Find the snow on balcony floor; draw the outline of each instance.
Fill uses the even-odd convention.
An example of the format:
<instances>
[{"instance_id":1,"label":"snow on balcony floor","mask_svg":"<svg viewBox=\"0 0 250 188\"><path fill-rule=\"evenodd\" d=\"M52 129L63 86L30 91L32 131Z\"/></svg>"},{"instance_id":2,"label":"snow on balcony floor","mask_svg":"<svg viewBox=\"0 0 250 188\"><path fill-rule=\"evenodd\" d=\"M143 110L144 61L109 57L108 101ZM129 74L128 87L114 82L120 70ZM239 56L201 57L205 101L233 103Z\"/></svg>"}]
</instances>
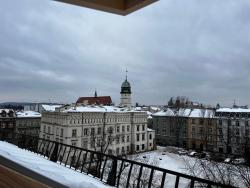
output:
<instances>
[{"instance_id":1,"label":"snow on balcony floor","mask_svg":"<svg viewBox=\"0 0 250 188\"><path fill-rule=\"evenodd\" d=\"M69 187L74 188L107 188L111 186L104 185L101 181L100 181L89 176L80 173L48 160L38 155L28 151L21 149L14 145L4 142L0 141L0 155L31 170L36 172L57 182Z\"/></svg>"}]
</instances>

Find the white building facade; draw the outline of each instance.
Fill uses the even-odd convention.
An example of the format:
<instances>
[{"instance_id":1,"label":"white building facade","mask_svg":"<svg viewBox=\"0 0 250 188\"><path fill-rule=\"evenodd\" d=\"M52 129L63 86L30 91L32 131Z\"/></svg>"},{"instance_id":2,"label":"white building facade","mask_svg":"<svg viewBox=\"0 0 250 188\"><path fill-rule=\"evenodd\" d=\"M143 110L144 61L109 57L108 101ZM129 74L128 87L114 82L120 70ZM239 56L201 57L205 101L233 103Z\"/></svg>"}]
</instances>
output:
<instances>
[{"instance_id":1,"label":"white building facade","mask_svg":"<svg viewBox=\"0 0 250 188\"><path fill-rule=\"evenodd\" d=\"M155 148L154 143L154 131L147 128L147 116L146 112L129 110L125 108L119 108L111 106L73 106L75 107L61 108L57 108L55 112L44 112L42 115L41 127L40 132L40 137L70 145L111 154L116 155L122 155L151 150Z\"/></svg>"}]
</instances>

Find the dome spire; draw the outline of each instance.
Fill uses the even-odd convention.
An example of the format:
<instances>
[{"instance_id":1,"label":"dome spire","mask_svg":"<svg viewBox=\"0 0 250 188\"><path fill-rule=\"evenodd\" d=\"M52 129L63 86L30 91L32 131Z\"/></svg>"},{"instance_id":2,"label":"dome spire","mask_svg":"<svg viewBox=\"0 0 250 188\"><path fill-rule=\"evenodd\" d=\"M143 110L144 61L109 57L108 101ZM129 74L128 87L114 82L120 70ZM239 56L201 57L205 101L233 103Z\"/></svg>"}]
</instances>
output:
<instances>
[{"instance_id":1,"label":"dome spire","mask_svg":"<svg viewBox=\"0 0 250 188\"><path fill-rule=\"evenodd\" d=\"M127 80L127 75L128 71L126 67L126 82Z\"/></svg>"}]
</instances>

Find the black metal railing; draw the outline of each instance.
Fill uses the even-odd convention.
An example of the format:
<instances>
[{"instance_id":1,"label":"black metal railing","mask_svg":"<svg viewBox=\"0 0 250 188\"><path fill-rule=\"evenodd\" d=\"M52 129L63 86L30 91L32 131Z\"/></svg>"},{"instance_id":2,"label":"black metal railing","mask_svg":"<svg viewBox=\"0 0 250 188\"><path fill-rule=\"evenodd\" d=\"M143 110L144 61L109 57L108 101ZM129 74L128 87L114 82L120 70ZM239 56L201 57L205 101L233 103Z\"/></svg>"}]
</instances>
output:
<instances>
[{"instance_id":1,"label":"black metal railing","mask_svg":"<svg viewBox=\"0 0 250 188\"><path fill-rule=\"evenodd\" d=\"M200 178L177 172L150 165L120 157L119 157L85 149L37 137L16 133L13 136L8 138L0 137L0 139L14 144L23 149L25 149L41 155L51 161L55 162L82 173L88 174L98 179L107 184L112 186L128 188L133 187L142 188L146 187L151 188L155 187L159 188L168 187L202 187L220 187L224 188L233 187L233 186L223 184Z\"/></svg>"}]
</instances>

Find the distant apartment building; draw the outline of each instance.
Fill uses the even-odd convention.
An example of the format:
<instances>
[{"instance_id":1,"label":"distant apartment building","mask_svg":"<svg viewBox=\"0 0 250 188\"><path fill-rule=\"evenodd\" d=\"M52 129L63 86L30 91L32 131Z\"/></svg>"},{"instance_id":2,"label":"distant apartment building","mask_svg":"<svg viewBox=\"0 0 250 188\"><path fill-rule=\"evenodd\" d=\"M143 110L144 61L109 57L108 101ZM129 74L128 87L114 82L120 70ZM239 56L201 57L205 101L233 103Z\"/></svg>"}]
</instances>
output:
<instances>
[{"instance_id":1,"label":"distant apartment building","mask_svg":"<svg viewBox=\"0 0 250 188\"><path fill-rule=\"evenodd\" d=\"M188 120L189 110L185 109L174 110L174 109L167 108L152 115L153 119L153 123L152 130L153 128L156 132L155 131L156 137L156 144L159 145L167 146L168 145L173 146L184 147L184 148L188 147Z\"/></svg>"},{"instance_id":2,"label":"distant apartment building","mask_svg":"<svg viewBox=\"0 0 250 188\"><path fill-rule=\"evenodd\" d=\"M189 140L188 144L188 148L189 148L201 151L205 150L208 151L212 151L216 150L217 142L217 120L215 117L215 111L211 109L191 109L190 113L188 117L188 140Z\"/></svg>"},{"instance_id":3,"label":"distant apartment building","mask_svg":"<svg viewBox=\"0 0 250 188\"><path fill-rule=\"evenodd\" d=\"M156 113L152 115L153 119L153 128L156 132L156 144L167 146L167 145L180 147L187 148L191 148L197 150L207 150L212 151L215 149L216 145L217 134L216 129L216 119L214 116L214 111L207 109L195 109L191 108L187 109L183 108L179 109L167 108L166 109Z\"/></svg>"},{"instance_id":4,"label":"distant apartment building","mask_svg":"<svg viewBox=\"0 0 250 188\"><path fill-rule=\"evenodd\" d=\"M3 138L12 138L15 131L16 123L16 116L14 110L10 109L0 109L0 137Z\"/></svg>"},{"instance_id":5,"label":"distant apartment building","mask_svg":"<svg viewBox=\"0 0 250 188\"><path fill-rule=\"evenodd\" d=\"M62 106L62 104L58 104L44 103L30 103L32 104L28 104L24 105L24 111L33 111L41 113L45 111L55 111L55 108L57 108L61 106Z\"/></svg>"},{"instance_id":6,"label":"distant apartment building","mask_svg":"<svg viewBox=\"0 0 250 188\"><path fill-rule=\"evenodd\" d=\"M21 111L16 113L16 131L20 133L23 133L29 135L35 136L39 136L41 120L41 115L39 112L29 111Z\"/></svg>"},{"instance_id":7,"label":"distant apartment building","mask_svg":"<svg viewBox=\"0 0 250 188\"><path fill-rule=\"evenodd\" d=\"M75 146L109 153L109 154L120 155L141 152L154 149L154 131L147 128L147 116L146 112L141 112L110 106L74 106L65 110L65 108L59 108L54 112L44 112L42 116L42 120L40 132L40 137L51 140ZM108 150L103 151L104 147Z\"/></svg>"},{"instance_id":8,"label":"distant apartment building","mask_svg":"<svg viewBox=\"0 0 250 188\"><path fill-rule=\"evenodd\" d=\"M231 154L238 155L242 155L245 151L250 149L249 135L250 127L250 109L244 108L221 108L217 109L215 114L218 119L217 118L217 122L218 130L217 128L218 142L217 151L221 153Z\"/></svg>"}]
</instances>

